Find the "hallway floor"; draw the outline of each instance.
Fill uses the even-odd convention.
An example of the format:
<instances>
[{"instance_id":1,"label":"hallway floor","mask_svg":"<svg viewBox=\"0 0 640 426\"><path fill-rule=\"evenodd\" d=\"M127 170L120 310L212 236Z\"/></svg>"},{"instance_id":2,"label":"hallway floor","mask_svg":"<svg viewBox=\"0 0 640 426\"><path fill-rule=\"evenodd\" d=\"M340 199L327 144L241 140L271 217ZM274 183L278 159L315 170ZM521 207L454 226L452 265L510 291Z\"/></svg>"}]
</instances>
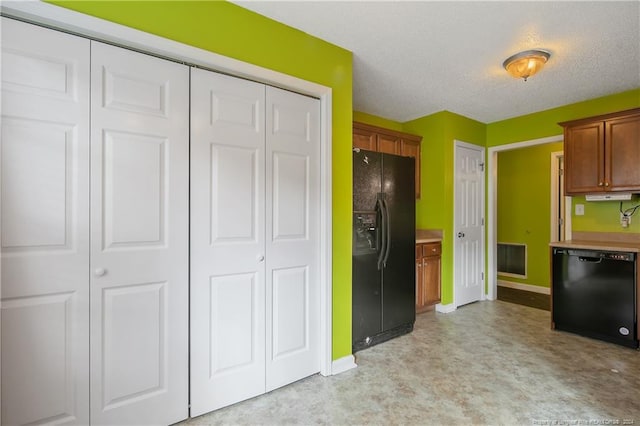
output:
<instances>
[{"instance_id":1,"label":"hallway floor","mask_svg":"<svg viewBox=\"0 0 640 426\"><path fill-rule=\"evenodd\" d=\"M464 306L452 313L442 314L431 311L418 315L413 333L356 353L357 368L333 377L313 376L267 394L184 422L183 425L308 424L326 424L330 425L379 424L427 425L431 424L578 425L640 424L640 353L635 350L549 329L550 312L500 301L487 301Z\"/></svg>"}]
</instances>

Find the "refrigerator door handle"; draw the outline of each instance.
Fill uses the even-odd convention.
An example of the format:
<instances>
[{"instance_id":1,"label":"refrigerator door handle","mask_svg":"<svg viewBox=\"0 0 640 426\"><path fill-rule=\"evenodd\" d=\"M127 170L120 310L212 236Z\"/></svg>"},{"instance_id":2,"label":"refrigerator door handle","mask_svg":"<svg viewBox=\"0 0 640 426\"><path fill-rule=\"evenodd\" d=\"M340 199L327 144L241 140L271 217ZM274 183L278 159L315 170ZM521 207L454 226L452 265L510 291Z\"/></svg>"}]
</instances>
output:
<instances>
[{"instance_id":1,"label":"refrigerator door handle","mask_svg":"<svg viewBox=\"0 0 640 426\"><path fill-rule=\"evenodd\" d=\"M378 270L381 270L383 266L383 259L385 252L387 241L387 213L385 208L384 201L379 198L376 202L376 210L380 209L379 210L381 215L381 220L380 224L379 229L381 233L381 244L379 250L378 260L377 262Z\"/></svg>"},{"instance_id":2,"label":"refrigerator door handle","mask_svg":"<svg viewBox=\"0 0 640 426\"><path fill-rule=\"evenodd\" d=\"M386 213L386 222L385 226L386 234L386 244L384 248L385 253L384 258L382 263L383 267L386 267L386 263L389 257L391 246L391 236L390 215L388 207L386 200L383 199L382 202L383 208Z\"/></svg>"}]
</instances>

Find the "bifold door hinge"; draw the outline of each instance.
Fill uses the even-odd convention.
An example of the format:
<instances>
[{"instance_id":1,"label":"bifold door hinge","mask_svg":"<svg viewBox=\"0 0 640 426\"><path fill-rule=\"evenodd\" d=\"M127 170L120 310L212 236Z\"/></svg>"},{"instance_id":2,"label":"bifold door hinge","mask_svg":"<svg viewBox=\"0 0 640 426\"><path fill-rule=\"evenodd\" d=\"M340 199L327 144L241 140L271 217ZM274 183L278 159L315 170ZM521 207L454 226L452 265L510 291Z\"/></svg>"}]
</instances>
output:
<instances>
[{"instance_id":1,"label":"bifold door hinge","mask_svg":"<svg viewBox=\"0 0 640 426\"><path fill-rule=\"evenodd\" d=\"M484 172L484 168L485 164L483 163L479 163L480 171Z\"/></svg>"},{"instance_id":2,"label":"bifold door hinge","mask_svg":"<svg viewBox=\"0 0 640 426\"><path fill-rule=\"evenodd\" d=\"M481 226L484 226L485 225L484 220L484 218L481 218Z\"/></svg>"},{"instance_id":3,"label":"bifold door hinge","mask_svg":"<svg viewBox=\"0 0 640 426\"><path fill-rule=\"evenodd\" d=\"M484 272L481 272L481 280L484 281Z\"/></svg>"}]
</instances>

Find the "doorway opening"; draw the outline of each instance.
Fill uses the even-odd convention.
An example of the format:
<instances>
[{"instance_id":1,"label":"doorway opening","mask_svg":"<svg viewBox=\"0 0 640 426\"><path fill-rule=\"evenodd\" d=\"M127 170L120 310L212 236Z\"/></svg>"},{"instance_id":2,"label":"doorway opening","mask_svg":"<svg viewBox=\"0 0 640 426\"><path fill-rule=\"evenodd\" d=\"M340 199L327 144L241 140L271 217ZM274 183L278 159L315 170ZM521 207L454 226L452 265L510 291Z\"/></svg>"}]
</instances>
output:
<instances>
[{"instance_id":1,"label":"doorway opening","mask_svg":"<svg viewBox=\"0 0 640 426\"><path fill-rule=\"evenodd\" d=\"M487 278L487 299L494 300L497 298L497 286L498 282L497 275L497 208L498 166L498 153L500 152L513 150L551 143L563 141L563 135L558 135L549 137L532 140L513 143L489 148L487 159L489 175L487 180L488 182L488 192L487 201L488 205L487 214ZM570 224L565 219L565 238L570 230ZM568 206L570 210L570 202Z\"/></svg>"}]
</instances>

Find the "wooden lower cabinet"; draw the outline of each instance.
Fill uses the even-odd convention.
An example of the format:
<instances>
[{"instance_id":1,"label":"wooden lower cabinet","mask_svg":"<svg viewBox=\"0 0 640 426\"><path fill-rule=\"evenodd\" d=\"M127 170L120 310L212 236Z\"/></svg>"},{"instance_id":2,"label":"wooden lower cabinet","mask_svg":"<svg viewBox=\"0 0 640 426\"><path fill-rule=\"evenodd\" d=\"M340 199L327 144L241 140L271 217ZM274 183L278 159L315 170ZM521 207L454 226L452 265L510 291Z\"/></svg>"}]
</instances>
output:
<instances>
[{"instance_id":1,"label":"wooden lower cabinet","mask_svg":"<svg viewBox=\"0 0 640 426\"><path fill-rule=\"evenodd\" d=\"M416 312L419 313L429 309L433 305L440 302L441 298L441 276L441 242L430 242L428 243L420 243L416 244Z\"/></svg>"}]
</instances>

